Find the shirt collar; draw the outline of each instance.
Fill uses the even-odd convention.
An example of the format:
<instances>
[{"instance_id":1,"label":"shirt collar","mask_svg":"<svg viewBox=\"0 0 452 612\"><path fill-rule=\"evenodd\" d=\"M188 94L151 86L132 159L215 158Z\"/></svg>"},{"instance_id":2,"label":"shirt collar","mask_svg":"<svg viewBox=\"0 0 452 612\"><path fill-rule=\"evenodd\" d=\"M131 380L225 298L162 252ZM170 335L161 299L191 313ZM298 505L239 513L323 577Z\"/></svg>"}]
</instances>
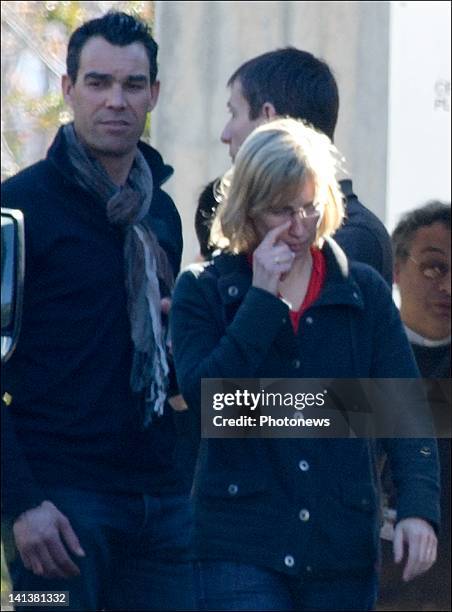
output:
<instances>
[{"instance_id":1,"label":"shirt collar","mask_svg":"<svg viewBox=\"0 0 452 612\"><path fill-rule=\"evenodd\" d=\"M451 343L451 336L440 340L432 340L424 337L411 329L406 325L404 327L410 343L421 346L432 348L441 346L445 346Z\"/></svg>"}]
</instances>

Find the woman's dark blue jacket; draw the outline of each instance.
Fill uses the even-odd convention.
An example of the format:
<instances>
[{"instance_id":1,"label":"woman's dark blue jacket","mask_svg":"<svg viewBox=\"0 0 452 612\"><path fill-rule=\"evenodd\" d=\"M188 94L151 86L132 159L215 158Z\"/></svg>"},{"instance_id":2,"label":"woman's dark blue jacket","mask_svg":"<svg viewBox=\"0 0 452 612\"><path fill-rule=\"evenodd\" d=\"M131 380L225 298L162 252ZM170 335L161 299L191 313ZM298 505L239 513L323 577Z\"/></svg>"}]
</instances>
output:
<instances>
[{"instance_id":1,"label":"woman's dark blue jacket","mask_svg":"<svg viewBox=\"0 0 452 612\"><path fill-rule=\"evenodd\" d=\"M327 267L327 277L319 298L302 315L297 335L293 332L286 303L267 292L251 286L252 271L244 255L221 254L208 263L193 265L179 277L174 296L171 315L173 349L179 385L193 415L199 419L201 378L416 378L418 373L399 315L387 286L381 277L367 265L348 262L343 252L332 239L323 246ZM368 439L247 439L202 439L195 484L195 550L198 558L225 559L267 566L289 574L327 576L331 574L373 571L378 560L379 520L378 488L374 444ZM437 526L439 520L437 448L434 439L384 439L398 486L398 518L421 517Z\"/></svg>"}]
</instances>

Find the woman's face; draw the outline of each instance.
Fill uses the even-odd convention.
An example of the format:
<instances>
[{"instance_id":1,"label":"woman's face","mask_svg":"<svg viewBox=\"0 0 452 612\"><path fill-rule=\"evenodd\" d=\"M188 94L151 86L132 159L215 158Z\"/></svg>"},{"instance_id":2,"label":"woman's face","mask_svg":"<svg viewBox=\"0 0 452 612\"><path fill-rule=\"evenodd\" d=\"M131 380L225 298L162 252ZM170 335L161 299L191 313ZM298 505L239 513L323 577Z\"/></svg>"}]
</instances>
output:
<instances>
[{"instance_id":1,"label":"woman's face","mask_svg":"<svg viewBox=\"0 0 452 612\"><path fill-rule=\"evenodd\" d=\"M291 220L290 226L280 236L280 241L288 245L296 258L304 256L315 241L317 229L322 217L322 207L314 205L315 197L315 186L312 178L307 178L300 188L295 198L285 205L274 210L270 208L254 220L254 226L260 243L270 230Z\"/></svg>"}]
</instances>

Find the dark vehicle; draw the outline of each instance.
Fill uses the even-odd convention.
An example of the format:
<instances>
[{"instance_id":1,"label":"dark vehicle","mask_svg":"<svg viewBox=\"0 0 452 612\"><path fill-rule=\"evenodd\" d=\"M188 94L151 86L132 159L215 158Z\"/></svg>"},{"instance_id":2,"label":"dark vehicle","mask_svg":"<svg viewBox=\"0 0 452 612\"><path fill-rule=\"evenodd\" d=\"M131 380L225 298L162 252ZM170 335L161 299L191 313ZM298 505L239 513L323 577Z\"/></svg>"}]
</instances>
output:
<instances>
[{"instance_id":1,"label":"dark vehicle","mask_svg":"<svg viewBox=\"0 0 452 612\"><path fill-rule=\"evenodd\" d=\"M24 275L25 259L24 236L24 219L21 211L1 208L1 247L2 251L1 266L1 357L2 363L6 362L13 352L16 345L20 329Z\"/></svg>"}]
</instances>

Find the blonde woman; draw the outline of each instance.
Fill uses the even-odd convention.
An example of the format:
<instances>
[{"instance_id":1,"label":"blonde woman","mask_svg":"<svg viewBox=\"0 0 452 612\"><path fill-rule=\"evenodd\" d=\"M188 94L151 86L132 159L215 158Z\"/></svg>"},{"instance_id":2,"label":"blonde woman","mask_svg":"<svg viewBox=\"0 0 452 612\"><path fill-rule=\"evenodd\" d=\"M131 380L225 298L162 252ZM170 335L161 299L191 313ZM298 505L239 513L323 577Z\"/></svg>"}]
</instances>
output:
<instances>
[{"instance_id":1,"label":"blonde woman","mask_svg":"<svg viewBox=\"0 0 452 612\"><path fill-rule=\"evenodd\" d=\"M343 201L336 180L338 154L327 137L294 119L280 119L257 128L240 147L222 205L212 228L212 239L222 250L211 262L194 266L179 276L171 313L175 364L181 390L194 416L199 416L201 378L396 378L417 377L418 373L396 308L384 280L368 265L351 263L331 237L344 219ZM195 485L195 520L194 543L198 564L197 584L200 610L368 610L374 607L377 588L379 513L374 448L368 439L202 439ZM401 562L406 545L409 553L403 570L406 581L427 570L435 560L438 516L438 472L436 444L430 439L385 440L387 451L396 472L400 495L394 545L395 560Z\"/></svg>"}]
</instances>

